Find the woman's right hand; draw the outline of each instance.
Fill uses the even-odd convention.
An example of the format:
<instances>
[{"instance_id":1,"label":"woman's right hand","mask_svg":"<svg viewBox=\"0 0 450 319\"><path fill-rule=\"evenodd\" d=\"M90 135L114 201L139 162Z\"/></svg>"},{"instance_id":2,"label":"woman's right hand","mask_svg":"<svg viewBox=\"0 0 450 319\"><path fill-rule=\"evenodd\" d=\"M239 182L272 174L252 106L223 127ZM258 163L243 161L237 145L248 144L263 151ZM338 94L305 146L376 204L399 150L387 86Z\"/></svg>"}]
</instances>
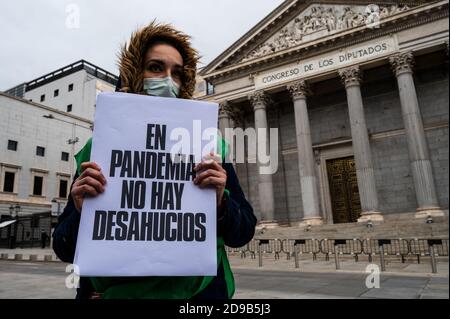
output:
<instances>
[{"instance_id":1,"label":"woman's right hand","mask_svg":"<svg viewBox=\"0 0 450 319\"><path fill-rule=\"evenodd\" d=\"M82 205L85 197L95 197L104 192L106 183L106 180L104 176L101 171L101 169L96 163L92 162L88 162L81 164L81 174L75 181L72 187L71 194L75 207L78 212L81 212Z\"/></svg>"}]
</instances>

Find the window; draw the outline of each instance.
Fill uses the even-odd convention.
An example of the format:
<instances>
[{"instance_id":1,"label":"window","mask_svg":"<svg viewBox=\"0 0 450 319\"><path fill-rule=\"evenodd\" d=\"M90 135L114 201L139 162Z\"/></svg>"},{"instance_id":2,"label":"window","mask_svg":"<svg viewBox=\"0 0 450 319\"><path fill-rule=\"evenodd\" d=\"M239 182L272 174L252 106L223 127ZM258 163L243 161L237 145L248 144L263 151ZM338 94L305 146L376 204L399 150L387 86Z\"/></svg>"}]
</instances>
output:
<instances>
[{"instance_id":1,"label":"window","mask_svg":"<svg viewBox=\"0 0 450 319\"><path fill-rule=\"evenodd\" d=\"M45 94L43 94L42 96L41 94L40 101L40 102L44 102L45 100Z\"/></svg>"},{"instance_id":2,"label":"window","mask_svg":"<svg viewBox=\"0 0 450 319\"><path fill-rule=\"evenodd\" d=\"M69 181L65 180L61 179L59 185L59 198L67 198L68 182Z\"/></svg>"},{"instance_id":3,"label":"window","mask_svg":"<svg viewBox=\"0 0 450 319\"><path fill-rule=\"evenodd\" d=\"M68 105L67 106L67 112L72 112L72 104Z\"/></svg>"},{"instance_id":4,"label":"window","mask_svg":"<svg viewBox=\"0 0 450 319\"><path fill-rule=\"evenodd\" d=\"M20 166L2 163L0 163L0 192L10 193L16 195L18 191L18 182L19 180L18 175L19 171L21 168Z\"/></svg>"},{"instance_id":5,"label":"window","mask_svg":"<svg viewBox=\"0 0 450 319\"><path fill-rule=\"evenodd\" d=\"M8 150L15 151L17 151L18 142L17 141L9 140L8 141Z\"/></svg>"},{"instance_id":6,"label":"window","mask_svg":"<svg viewBox=\"0 0 450 319\"><path fill-rule=\"evenodd\" d=\"M33 189L33 195L42 196L43 184L43 177L41 176L34 176Z\"/></svg>"},{"instance_id":7,"label":"window","mask_svg":"<svg viewBox=\"0 0 450 319\"><path fill-rule=\"evenodd\" d=\"M209 95L213 95L214 93L214 86L208 82L206 82L206 92L207 90L206 94Z\"/></svg>"},{"instance_id":8,"label":"window","mask_svg":"<svg viewBox=\"0 0 450 319\"><path fill-rule=\"evenodd\" d=\"M31 176L29 185L30 195L30 196L41 197L40 201L41 200L44 200L46 192L46 178L48 175L49 171L47 170L42 169L38 168L32 168L30 170L31 172Z\"/></svg>"},{"instance_id":9,"label":"window","mask_svg":"<svg viewBox=\"0 0 450 319\"><path fill-rule=\"evenodd\" d=\"M57 90L54 90L54 97L58 97L59 95L59 89L55 89Z\"/></svg>"},{"instance_id":10,"label":"window","mask_svg":"<svg viewBox=\"0 0 450 319\"><path fill-rule=\"evenodd\" d=\"M69 92L73 91L74 85L73 84L69 84L68 89Z\"/></svg>"},{"instance_id":11,"label":"window","mask_svg":"<svg viewBox=\"0 0 450 319\"><path fill-rule=\"evenodd\" d=\"M67 161L65 162L69 161L69 153L66 152L62 152L61 156L61 160L63 161Z\"/></svg>"},{"instance_id":12,"label":"window","mask_svg":"<svg viewBox=\"0 0 450 319\"><path fill-rule=\"evenodd\" d=\"M44 157L45 155L45 148L43 147L37 146L36 151L36 155L39 156Z\"/></svg>"},{"instance_id":13,"label":"window","mask_svg":"<svg viewBox=\"0 0 450 319\"><path fill-rule=\"evenodd\" d=\"M13 172L5 172L4 176L4 180L3 191L6 192L13 193L14 191L15 173Z\"/></svg>"},{"instance_id":14,"label":"window","mask_svg":"<svg viewBox=\"0 0 450 319\"><path fill-rule=\"evenodd\" d=\"M57 183L56 192L55 196L59 199L67 199L68 194L70 187L69 180L70 182L71 176L65 173L56 172L57 179Z\"/></svg>"}]
</instances>

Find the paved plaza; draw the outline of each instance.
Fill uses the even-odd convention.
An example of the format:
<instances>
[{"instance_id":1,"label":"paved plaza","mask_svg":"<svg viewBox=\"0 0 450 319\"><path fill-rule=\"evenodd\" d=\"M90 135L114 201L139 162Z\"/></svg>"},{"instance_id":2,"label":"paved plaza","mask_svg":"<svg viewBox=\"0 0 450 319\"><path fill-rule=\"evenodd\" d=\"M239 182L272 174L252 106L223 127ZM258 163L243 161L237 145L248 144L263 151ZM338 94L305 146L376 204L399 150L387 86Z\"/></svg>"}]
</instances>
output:
<instances>
[{"instance_id":1,"label":"paved plaza","mask_svg":"<svg viewBox=\"0 0 450 319\"><path fill-rule=\"evenodd\" d=\"M428 298L449 299L448 261L439 261L437 274L431 274L431 268L427 259L422 260L420 264L409 262L403 264L396 260L388 260L386 264L386 271L380 274L380 288L370 289L366 287L366 279L369 273L365 273L368 262L363 260L357 263L348 259L340 262L341 270L335 270L335 262L332 258L328 261L321 259L314 261L308 256L303 256L299 264L299 269L295 268L293 259L289 260L281 257L278 261L268 257L263 258L263 266L259 268L258 259L246 258L242 259L237 255L231 255L230 261L234 271L237 289L234 298L239 299L289 299L384 298L407 299L423 299ZM16 261L10 260L0 260L0 298L59 298L70 299L75 297L75 291L65 287L66 271L66 264L59 262L46 262ZM39 260L43 259L43 254L52 252L49 250L15 250L21 252L24 258L28 259L26 253L37 253ZM373 264L378 264L376 259Z\"/></svg>"}]
</instances>

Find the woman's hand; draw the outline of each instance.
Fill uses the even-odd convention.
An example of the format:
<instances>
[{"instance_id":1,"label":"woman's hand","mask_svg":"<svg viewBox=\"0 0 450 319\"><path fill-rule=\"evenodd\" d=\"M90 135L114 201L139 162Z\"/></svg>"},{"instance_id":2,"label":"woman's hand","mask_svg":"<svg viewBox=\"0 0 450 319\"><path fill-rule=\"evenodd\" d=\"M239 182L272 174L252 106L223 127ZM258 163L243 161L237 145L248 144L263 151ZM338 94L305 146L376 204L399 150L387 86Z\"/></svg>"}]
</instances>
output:
<instances>
[{"instance_id":1,"label":"woman's hand","mask_svg":"<svg viewBox=\"0 0 450 319\"><path fill-rule=\"evenodd\" d=\"M226 172L223 168L218 162L220 158L212 153L211 153L209 157L197 165L194 170L197 172L196 177L193 182L201 188L212 187L216 188L217 198L217 207L220 208L222 201L224 192L226 185L227 180L227 176Z\"/></svg>"},{"instance_id":2,"label":"woman's hand","mask_svg":"<svg viewBox=\"0 0 450 319\"><path fill-rule=\"evenodd\" d=\"M81 175L77 178L72 187L71 194L75 207L78 212L82 212L81 211L82 206L85 196L94 197L104 192L106 183L106 180L104 176L101 171L101 169L96 163L92 162L89 162L81 164Z\"/></svg>"}]
</instances>

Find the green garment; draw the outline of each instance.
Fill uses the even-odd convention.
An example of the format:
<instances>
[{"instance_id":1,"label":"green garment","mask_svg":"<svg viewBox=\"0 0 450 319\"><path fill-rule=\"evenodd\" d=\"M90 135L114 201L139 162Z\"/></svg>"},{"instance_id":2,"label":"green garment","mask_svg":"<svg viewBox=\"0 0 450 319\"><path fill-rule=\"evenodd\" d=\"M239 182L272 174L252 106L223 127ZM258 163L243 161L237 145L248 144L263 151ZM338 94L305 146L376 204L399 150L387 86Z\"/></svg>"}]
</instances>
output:
<instances>
[{"instance_id":1,"label":"green garment","mask_svg":"<svg viewBox=\"0 0 450 319\"><path fill-rule=\"evenodd\" d=\"M105 299L189 299L201 292L211 283L214 277L209 276L203 277L104 277L91 277L90 279L96 292L103 293L102 298ZM235 289L234 280L225 249L223 238L217 237L217 265L221 263L224 270L226 285L227 283L228 296L230 299L234 295ZM90 161L92 139L90 138L85 146L75 156L77 167L77 173L81 174L81 164ZM221 152L224 159L228 147L224 141L220 139L218 148ZM225 194L230 195L227 189Z\"/></svg>"}]
</instances>

